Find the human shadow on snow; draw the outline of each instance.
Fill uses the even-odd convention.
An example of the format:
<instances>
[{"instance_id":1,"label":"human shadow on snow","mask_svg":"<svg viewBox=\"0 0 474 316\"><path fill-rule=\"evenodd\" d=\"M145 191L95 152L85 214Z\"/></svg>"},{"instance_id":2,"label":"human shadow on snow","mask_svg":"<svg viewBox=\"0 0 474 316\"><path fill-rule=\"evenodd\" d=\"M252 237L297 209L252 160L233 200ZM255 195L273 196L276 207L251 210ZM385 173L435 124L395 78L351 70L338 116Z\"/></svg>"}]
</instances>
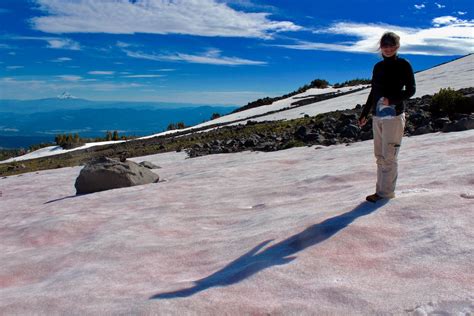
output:
<instances>
[{"instance_id":1,"label":"human shadow on snow","mask_svg":"<svg viewBox=\"0 0 474 316\"><path fill-rule=\"evenodd\" d=\"M160 293L149 298L152 299L165 299L183 297L187 297L212 287L221 286L225 286L237 283L267 268L277 265L284 265L296 259L295 254L300 251L324 241L346 227L359 217L367 215L373 212L380 207L387 203L387 201L380 201L376 203L363 202L352 210L343 214L328 219L320 223L312 225L303 231L269 247L261 251L266 245L274 240L268 240L261 243L248 252L218 271L200 280L194 281L195 285L192 287L170 292Z\"/></svg>"}]
</instances>

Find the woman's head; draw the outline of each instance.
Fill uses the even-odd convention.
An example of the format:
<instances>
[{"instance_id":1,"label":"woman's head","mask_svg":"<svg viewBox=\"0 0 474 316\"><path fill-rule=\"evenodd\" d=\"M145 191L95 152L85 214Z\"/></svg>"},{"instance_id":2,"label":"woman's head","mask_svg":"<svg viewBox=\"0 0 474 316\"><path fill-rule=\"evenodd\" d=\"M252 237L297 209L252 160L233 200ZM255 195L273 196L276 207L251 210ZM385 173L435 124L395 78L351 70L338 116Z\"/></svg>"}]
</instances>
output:
<instances>
[{"instance_id":1,"label":"woman's head","mask_svg":"<svg viewBox=\"0 0 474 316\"><path fill-rule=\"evenodd\" d=\"M394 56L397 52L400 46L400 37L396 34L392 32L387 32L382 35L382 36L380 40L379 46L384 57L390 57Z\"/></svg>"}]
</instances>

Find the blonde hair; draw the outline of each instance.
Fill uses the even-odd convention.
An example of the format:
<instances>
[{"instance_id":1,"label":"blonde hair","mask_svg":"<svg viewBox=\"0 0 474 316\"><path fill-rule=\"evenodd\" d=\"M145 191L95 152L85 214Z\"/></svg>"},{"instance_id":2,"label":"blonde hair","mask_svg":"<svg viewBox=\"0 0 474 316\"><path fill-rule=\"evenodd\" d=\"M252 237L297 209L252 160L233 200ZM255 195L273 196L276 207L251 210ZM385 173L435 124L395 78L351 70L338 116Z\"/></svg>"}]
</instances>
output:
<instances>
[{"instance_id":1,"label":"blonde hair","mask_svg":"<svg viewBox=\"0 0 474 316\"><path fill-rule=\"evenodd\" d=\"M379 43L379 47L381 47L385 45L400 47L400 36L393 32L385 32L380 39Z\"/></svg>"}]
</instances>

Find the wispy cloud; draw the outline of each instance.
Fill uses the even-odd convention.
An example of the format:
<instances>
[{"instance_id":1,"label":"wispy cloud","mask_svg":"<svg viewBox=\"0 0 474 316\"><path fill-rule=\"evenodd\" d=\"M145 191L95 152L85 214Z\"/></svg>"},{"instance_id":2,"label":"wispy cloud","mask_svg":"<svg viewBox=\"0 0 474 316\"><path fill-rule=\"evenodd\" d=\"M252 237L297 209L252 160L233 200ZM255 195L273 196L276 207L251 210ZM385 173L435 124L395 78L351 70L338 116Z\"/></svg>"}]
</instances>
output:
<instances>
[{"instance_id":1,"label":"wispy cloud","mask_svg":"<svg viewBox=\"0 0 474 316\"><path fill-rule=\"evenodd\" d=\"M62 57L58 58L50 61L53 62L60 63L65 62L72 61L72 59L68 57Z\"/></svg>"},{"instance_id":2,"label":"wispy cloud","mask_svg":"<svg viewBox=\"0 0 474 316\"><path fill-rule=\"evenodd\" d=\"M88 74L95 75L111 75L115 74L115 71L101 71L98 70L94 71L89 71Z\"/></svg>"},{"instance_id":3,"label":"wispy cloud","mask_svg":"<svg viewBox=\"0 0 474 316\"><path fill-rule=\"evenodd\" d=\"M121 77L126 78L160 78L166 76L164 75L159 75L143 74L139 74L137 75L126 75Z\"/></svg>"},{"instance_id":4,"label":"wispy cloud","mask_svg":"<svg viewBox=\"0 0 474 316\"><path fill-rule=\"evenodd\" d=\"M407 54L432 55L441 56L458 55L462 55L474 52L474 21L463 20L450 16L443 16L432 20L433 27L424 29L418 28L412 28L383 24L339 23L334 24L328 28L314 32L319 33L338 35L343 35L357 38L353 41L340 43L324 43L318 42L300 41L295 44L281 45L273 45L280 47L292 49L307 50L315 50L338 51L360 53L372 53L376 51L378 47L378 41L382 34L387 31L393 31L400 35L401 39L401 52Z\"/></svg>"},{"instance_id":5,"label":"wispy cloud","mask_svg":"<svg viewBox=\"0 0 474 316\"><path fill-rule=\"evenodd\" d=\"M18 66L12 65L14 66L8 66L6 67L8 70L12 70L21 69L25 67L23 66Z\"/></svg>"},{"instance_id":6,"label":"wispy cloud","mask_svg":"<svg viewBox=\"0 0 474 316\"><path fill-rule=\"evenodd\" d=\"M274 33L300 30L303 28L290 21L274 21L269 18L270 14L265 12L249 13L233 9L223 1L211 0L176 0L172 1L154 0L141 0L137 1L121 0L103 0L99 1L81 0L72 1L54 0L35 0L46 15L33 18L32 25L37 30L50 33L100 33L123 34L143 33L164 34L183 34L205 36L271 38Z\"/></svg>"},{"instance_id":7,"label":"wispy cloud","mask_svg":"<svg viewBox=\"0 0 474 316\"><path fill-rule=\"evenodd\" d=\"M121 48L125 48L129 47L134 46L133 44L125 43L126 42L117 41L116 44L116 46Z\"/></svg>"},{"instance_id":8,"label":"wispy cloud","mask_svg":"<svg viewBox=\"0 0 474 316\"><path fill-rule=\"evenodd\" d=\"M440 8L444 8L447 6L437 3L436 1L435 4L437 7L437 8L442 9Z\"/></svg>"},{"instance_id":9,"label":"wispy cloud","mask_svg":"<svg viewBox=\"0 0 474 316\"><path fill-rule=\"evenodd\" d=\"M79 44L79 43L69 39L49 39L51 40L47 40L49 44L48 48L56 49L75 50L80 50L81 48Z\"/></svg>"},{"instance_id":10,"label":"wispy cloud","mask_svg":"<svg viewBox=\"0 0 474 316\"><path fill-rule=\"evenodd\" d=\"M414 7L419 10L420 10L424 8L425 8L425 4L418 4L420 5L415 4Z\"/></svg>"},{"instance_id":11,"label":"wispy cloud","mask_svg":"<svg viewBox=\"0 0 474 316\"><path fill-rule=\"evenodd\" d=\"M0 49L14 49L16 48L12 46L7 44L1 43L0 44Z\"/></svg>"},{"instance_id":12,"label":"wispy cloud","mask_svg":"<svg viewBox=\"0 0 474 316\"><path fill-rule=\"evenodd\" d=\"M66 38L52 37L43 37L23 36L12 36L7 39L14 40L25 40L46 41L48 44L48 48L56 49L75 50L81 50L81 47L79 43L70 39Z\"/></svg>"},{"instance_id":13,"label":"wispy cloud","mask_svg":"<svg viewBox=\"0 0 474 316\"><path fill-rule=\"evenodd\" d=\"M176 71L176 69L166 68L162 69L153 69L148 71L164 72L171 72Z\"/></svg>"},{"instance_id":14,"label":"wispy cloud","mask_svg":"<svg viewBox=\"0 0 474 316\"><path fill-rule=\"evenodd\" d=\"M236 57L231 57L221 56L221 51L216 49L211 49L200 55L194 55L181 53L165 54L148 54L140 52L136 52L125 50L123 51L130 57L158 61L164 61L181 62L203 64L221 65L228 66L251 65L263 65L267 64L267 62L244 59Z\"/></svg>"},{"instance_id":15,"label":"wispy cloud","mask_svg":"<svg viewBox=\"0 0 474 316\"><path fill-rule=\"evenodd\" d=\"M73 75L59 75L55 77L62 79L61 80L73 82L79 81L83 78L81 76Z\"/></svg>"},{"instance_id":16,"label":"wispy cloud","mask_svg":"<svg viewBox=\"0 0 474 316\"><path fill-rule=\"evenodd\" d=\"M82 77L73 75L58 75L60 76L35 78L11 77L6 77L0 78L0 90L5 91L4 98L24 99L27 98L50 97L59 93L66 91L79 95L92 91L105 92L121 92L125 89L133 89L147 87L143 84L132 83L98 82L92 79L83 79Z\"/></svg>"}]
</instances>

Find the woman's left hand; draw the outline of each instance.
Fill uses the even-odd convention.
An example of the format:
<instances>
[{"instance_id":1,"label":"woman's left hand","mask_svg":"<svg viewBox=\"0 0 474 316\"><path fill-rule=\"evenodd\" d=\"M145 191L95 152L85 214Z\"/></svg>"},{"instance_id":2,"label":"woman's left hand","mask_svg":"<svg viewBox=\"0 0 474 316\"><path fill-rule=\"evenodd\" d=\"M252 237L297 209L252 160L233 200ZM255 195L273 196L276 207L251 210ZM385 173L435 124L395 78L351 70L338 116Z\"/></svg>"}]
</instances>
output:
<instances>
[{"instance_id":1,"label":"woman's left hand","mask_svg":"<svg viewBox=\"0 0 474 316\"><path fill-rule=\"evenodd\" d=\"M383 105L388 106L390 105L389 99L385 97L383 99Z\"/></svg>"}]
</instances>

